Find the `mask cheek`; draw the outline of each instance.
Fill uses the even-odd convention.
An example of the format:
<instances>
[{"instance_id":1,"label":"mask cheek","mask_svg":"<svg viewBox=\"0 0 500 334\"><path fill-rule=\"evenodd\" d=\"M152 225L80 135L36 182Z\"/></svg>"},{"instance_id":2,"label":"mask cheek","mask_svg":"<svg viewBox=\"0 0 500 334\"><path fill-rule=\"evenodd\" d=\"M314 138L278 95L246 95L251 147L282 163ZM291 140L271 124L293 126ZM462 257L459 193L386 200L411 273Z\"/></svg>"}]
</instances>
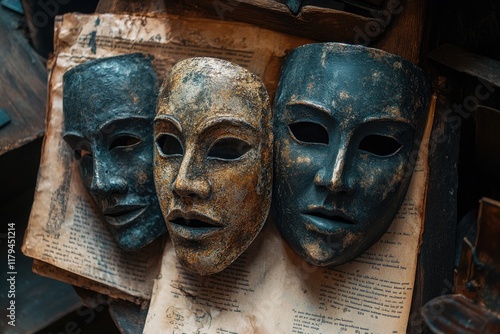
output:
<instances>
[{"instance_id":1,"label":"mask cheek","mask_svg":"<svg viewBox=\"0 0 500 334\"><path fill-rule=\"evenodd\" d=\"M156 191L161 208L164 214L169 214L165 212L167 205L170 199L173 195L171 186L173 182L174 173L173 172L173 166L162 159L156 159L154 164L154 168L153 172L154 176L154 180Z\"/></svg>"},{"instance_id":2,"label":"mask cheek","mask_svg":"<svg viewBox=\"0 0 500 334\"><path fill-rule=\"evenodd\" d=\"M392 164L388 169L388 172L380 176L381 178L384 177L384 184L380 196L381 202L390 202L399 201L401 196L405 197L405 193L401 194L401 188L408 183L411 173L408 175L406 163L400 158L397 163Z\"/></svg>"},{"instance_id":3,"label":"mask cheek","mask_svg":"<svg viewBox=\"0 0 500 334\"><path fill-rule=\"evenodd\" d=\"M375 203L379 203L388 200L393 200L392 196L396 193L405 179L406 163L405 157L401 155L397 155L389 158L379 158L377 157L370 160L364 160L359 166L356 177L360 180L359 185L360 192L364 194L364 197L373 197Z\"/></svg>"},{"instance_id":4,"label":"mask cheek","mask_svg":"<svg viewBox=\"0 0 500 334\"><path fill-rule=\"evenodd\" d=\"M245 228L253 223L253 217L258 210L262 196L258 194L257 185L259 181L260 173L259 163L255 162L248 165L244 164L223 170L216 174L206 175L211 181L213 189L213 195L210 201L214 201L211 205L214 211L219 211L218 215L229 224L238 225Z\"/></svg>"},{"instance_id":5,"label":"mask cheek","mask_svg":"<svg viewBox=\"0 0 500 334\"><path fill-rule=\"evenodd\" d=\"M286 188L290 190L298 186L300 182L296 181L303 181L303 177L315 172L316 167L311 163L311 159L307 151L295 143L291 143L290 139L281 138L281 140L275 144L277 147L275 155L275 168L277 176L274 182L277 183L286 183L285 189ZM312 178L311 180L310 179L312 185Z\"/></svg>"},{"instance_id":6,"label":"mask cheek","mask_svg":"<svg viewBox=\"0 0 500 334\"><path fill-rule=\"evenodd\" d=\"M90 158L85 158L78 162L77 161L78 167L78 169L83 183L85 187L86 188L90 190L92 182L93 174L93 169L92 162Z\"/></svg>"}]
</instances>

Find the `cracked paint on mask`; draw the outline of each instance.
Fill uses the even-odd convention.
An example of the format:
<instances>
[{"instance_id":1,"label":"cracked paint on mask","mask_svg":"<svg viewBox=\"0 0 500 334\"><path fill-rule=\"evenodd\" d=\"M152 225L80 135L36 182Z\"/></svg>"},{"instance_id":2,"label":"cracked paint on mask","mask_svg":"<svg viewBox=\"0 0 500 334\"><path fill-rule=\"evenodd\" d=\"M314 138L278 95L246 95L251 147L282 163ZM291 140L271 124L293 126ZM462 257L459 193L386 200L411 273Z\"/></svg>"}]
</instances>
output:
<instances>
[{"instance_id":1,"label":"cracked paint on mask","mask_svg":"<svg viewBox=\"0 0 500 334\"><path fill-rule=\"evenodd\" d=\"M221 271L234 261L249 246L261 229L267 217L271 199L272 177L272 118L267 91L259 78L238 65L219 59L203 57L184 60L176 64L166 78L160 91L157 113L154 123L155 150L154 159L155 183L162 211L179 261L186 270L201 275L209 275Z\"/></svg>"},{"instance_id":2,"label":"cracked paint on mask","mask_svg":"<svg viewBox=\"0 0 500 334\"><path fill-rule=\"evenodd\" d=\"M135 250L141 248L166 232L154 187L153 174L153 147L152 126L155 113L158 88L157 77L149 58L137 53L93 60L75 67L63 75L63 102L64 124L63 138L73 150L83 184L90 194L107 224L109 230L120 247L125 250Z\"/></svg>"},{"instance_id":3,"label":"cracked paint on mask","mask_svg":"<svg viewBox=\"0 0 500 334\"><path fill-rule=\"evenodd\" d=\"M410 155L417 150L423 132L430 95L430 88L423 73L419 68L402 58L380 50L336 43L306 45L293 50L284 63L275 103L274 133L275 137L273 204L275 208L277 225L283 237L298 254L311 264L322 266L338 265L350 261L374 244L387 230L403 201L410 181L414 163Z\"/></svg>"}]
</instances>

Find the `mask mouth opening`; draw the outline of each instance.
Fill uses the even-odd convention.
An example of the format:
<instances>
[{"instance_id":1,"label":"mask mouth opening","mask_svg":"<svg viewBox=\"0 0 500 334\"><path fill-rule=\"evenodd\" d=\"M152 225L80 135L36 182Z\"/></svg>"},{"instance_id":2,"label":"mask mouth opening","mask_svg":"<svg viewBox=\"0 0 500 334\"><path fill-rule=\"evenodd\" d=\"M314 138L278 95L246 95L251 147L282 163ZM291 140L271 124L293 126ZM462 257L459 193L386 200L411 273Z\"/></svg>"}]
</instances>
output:
<instances>
[{"instance_id":1,"label":"mask mouth opening","mask_svg":"<svg viewBox=\"0 0 500 334\"><path fill-rule=\"evenodd\" d=\"M221 227L198 219L187 219L180 217L175 219L170 223L183 226L191 228L208 228Z\"/></svg>"},{"instance_id":2,"label":"mask mouth opening","mask_svg":"<svg viewBox=\"0 0 500 334\"><path fill-rule=\"evenodd\" d=\"M121 206L111 209L107 209L104 213L104 215L115 218L127 214L137 211L143 208L143 206Z\"/></svg>"},{"instance_id":3,"label":"mask mouth opening","mask_svg":"<svg viewBox=\"0 0 500 334\"><path fill-rule=\"evenodd\" d=\"M341 216L337 215L329 215L319 212L307 212L306 214L311 216L323 219L334 221L346 224L355 224L355 222L351 220Z\"/></svg>"}]
</instances>

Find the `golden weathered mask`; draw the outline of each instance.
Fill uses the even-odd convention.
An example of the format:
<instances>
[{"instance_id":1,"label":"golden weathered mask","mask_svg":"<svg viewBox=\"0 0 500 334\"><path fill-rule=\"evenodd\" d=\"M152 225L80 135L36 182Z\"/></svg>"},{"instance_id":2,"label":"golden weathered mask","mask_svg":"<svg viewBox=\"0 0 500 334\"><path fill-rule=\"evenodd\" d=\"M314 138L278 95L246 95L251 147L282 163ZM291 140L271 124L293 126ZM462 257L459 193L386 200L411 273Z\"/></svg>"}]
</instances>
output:
<instances>
[{"instance_id":1,"label":"golden weathered mask","mask_svg":"<svg viewBox=\"0 0 500 334\"><path fill-rule=\"evenodd\" d=\"M174 66L162 85L159 96L157 113L154 123L154 135L156 147L154 157L154 169L155 183L162 211L179 261L188 271L202 275L217 273L227 267L249 246L263 226L270 207L272 181L272 118L267 91L258 77L239 66L223 60L211 58L192 58L180 62Z\"/></svg>"}]
</instances>

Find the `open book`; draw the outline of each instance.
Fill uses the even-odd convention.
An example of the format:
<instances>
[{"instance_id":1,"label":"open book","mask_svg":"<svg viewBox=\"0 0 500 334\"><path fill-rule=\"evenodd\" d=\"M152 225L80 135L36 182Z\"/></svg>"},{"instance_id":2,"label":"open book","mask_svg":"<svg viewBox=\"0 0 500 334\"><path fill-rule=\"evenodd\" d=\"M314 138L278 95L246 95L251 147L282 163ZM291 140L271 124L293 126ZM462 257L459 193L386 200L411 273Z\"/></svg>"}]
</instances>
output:
<instances>
[{"instance_id":1,"label":"open book","mask_svg":"<svg viewBox=\"0 0 500 334\"><path fill-rule=\"evenodd\" d=\"M312 41L244 24L224 22L199 18L195 19L172 16L152 17L108 14L94 15L68 14L57 19L55 34L55 54L49 63L49 98L46 122L46 132L34 202L23 246L24 254L34 258L34 272L114 297L140 303L151 298L153 279L157 277L163 244L161 239L138 252L125 252L118 247L98 215L90 198L83 187L69 147L62 139L62 75L69 69L88 60L127 53L140 52L151 55L160 81L177 61L194 56L210 56L225 59L241 65L262 78L272 97L278 83L281 62L287 51Z\"/></svg>"},{"instance_id":2,"label":"open book","mask_svg":"<svg viewBox=\"0 0 500 334\"><path fill-rule=\"evenodd\" d=\"M128 253L118 248L98 216L92 202L83 187L69 148L62 139L62 76L66 70L88 60L139 51L152 55L160 81L177 60L195 56L211 56L235 62L261 76L272 98L278 81L281 61L288 50L311 41L274 32L245 24L170 16L152 17L121 15L87 15L69 14L58 19L55 34L55 56L50 60L49 97L46 123L47 127L34 202L22 252L35 259L34 269L37 273L115 297L140 303L151 298L151 303L145 332L254 333L281 333L404 333L408 319L424 214L428 172L427 159L427 146L433 114L429 115L426 135L422 143L419 158L406 199L388 232L369 250L348 264L333 268L314 267L306 264L285 244L270 221L247 251L231 266L219 274L203 278L187 274L178 264L171 243L160 240L138 252Z\"/></svg>"}]
</instances>

